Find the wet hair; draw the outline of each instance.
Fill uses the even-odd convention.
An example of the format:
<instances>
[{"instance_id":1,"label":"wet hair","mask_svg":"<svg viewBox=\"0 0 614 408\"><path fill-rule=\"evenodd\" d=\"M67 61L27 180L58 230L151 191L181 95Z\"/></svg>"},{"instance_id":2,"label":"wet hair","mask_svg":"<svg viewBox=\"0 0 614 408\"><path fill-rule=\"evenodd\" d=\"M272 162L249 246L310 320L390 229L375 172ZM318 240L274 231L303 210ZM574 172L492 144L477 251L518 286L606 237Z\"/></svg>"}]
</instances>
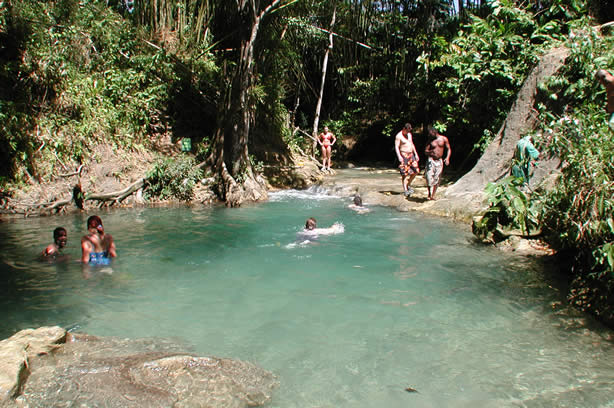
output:
<instances>
[{"instance_id":1,"label":"wet hair","mask_svg":"<svg viewBox=\"0 0 614 408\"><path fill-rule=\"evenodd\" d=\"M436 130L433 126L429 126L428 129L428 135L432 137L436 137L438 133L437 128Z\"/></svg>"},{"instance_id":2,"label":"wet hair","mask_svg":"<svg viewBox=\"0 0 614 408\"><path fill-rule=\"evenodd\" d=\"M353 201L356 206L358 206L362 207L363 204L360 195L356 194L354 197Z\"/></svg>"},{"instance_id":3,"label":"wet hair","mask_svg":"<svg viewBox=\"0 0 614 408\"><path fill-rule=\"evenodd\" d=\"M407 131L412 131L412 129L413 129L411 124L409 123L407 123L404 125L404 129L409 130Z\"/></svg>"},{"instance_id":4,"label":"wet hair","mask_svg":"<svg viewBox=\"0 0 614 408\"><path fill-rule=\"evenodd\" d=\"M312 217L311 217L306 220L305 228L308 230L312 230L316 228L316 219Z\"/></svg>"},{"instance_id":5,"label":"wet hair","mask_svg":"<svg viewBox=\"0 0 614 408\"><path fill-rule=\"evenodd\" d=\"M92 228L98 228L98 226L102 226L102 221L100 217L96 215L92 215L94 216L90 216L87 221L87 229Z\"/></svg>"},{"instance_id":6,"label":"wet hair","mask_svg":"<svg viewBox=\"0 0 614 408\"><path fill-rule=\"evenodd\" d=\"M62 231L66 237L67 233L67 232L65 228L63 227L56 227L53 232L54 242L60 235Z\"/></svg>"}]
</instances>

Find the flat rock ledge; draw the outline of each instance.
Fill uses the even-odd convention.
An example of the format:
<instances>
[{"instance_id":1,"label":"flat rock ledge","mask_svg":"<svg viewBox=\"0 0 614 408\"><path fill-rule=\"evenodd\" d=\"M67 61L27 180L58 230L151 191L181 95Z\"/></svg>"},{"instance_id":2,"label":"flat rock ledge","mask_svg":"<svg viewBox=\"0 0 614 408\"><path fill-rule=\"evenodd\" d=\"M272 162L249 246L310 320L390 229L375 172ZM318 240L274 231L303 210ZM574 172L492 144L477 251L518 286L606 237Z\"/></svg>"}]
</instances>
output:
<instances>
[{"instance_id":1,"label":"flat rock ledge","mask_svg":"<svg viewBox=\"0 0 614 408\"><path fill-rule=\"evenodd\" d=\"M205 407L209 408L222 407L238 408L263 406L271 401L273 391L280 385L277 378L271 373L250 363L229 359L210 357L200 357L185 353L179 345L163 339L125 339L96 337L83 334L72 334L59 327L42 327L37 329L24 330L0 342L0 407L51 407L74 406L101 407Z\"/></svg>"}]
</instances>

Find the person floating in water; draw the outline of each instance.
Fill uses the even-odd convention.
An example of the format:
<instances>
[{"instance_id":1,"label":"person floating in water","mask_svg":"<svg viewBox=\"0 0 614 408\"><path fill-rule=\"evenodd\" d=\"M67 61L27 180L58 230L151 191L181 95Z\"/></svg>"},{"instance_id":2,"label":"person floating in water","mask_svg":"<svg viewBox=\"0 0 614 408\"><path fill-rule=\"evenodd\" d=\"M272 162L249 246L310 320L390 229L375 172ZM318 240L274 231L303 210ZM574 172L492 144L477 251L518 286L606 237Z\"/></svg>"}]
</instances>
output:
<instances>
[{"instance_id":1,"label":"person floating in water","mask_svg":"<svg viewBox=\"0 0 614 408\"><path fill-rule=\"evenodd\" d=\"M331 227L327 228L317 228L317 222L315 218L311 217L306 220L305 228L297 233L297 241L293 243L287 245L286 248L293 248L297 246L304 246L309 244L315 241L319 236L324 235L328 235L339 234L344 232L344 225L340 223L334 223Z\"/></svg>"},{"instance_id":2,"label":"person floating in water","mask_svg":"<svg viewBox=\"0 0 614 408\"><path fill-rule=\"evenodd\" d=\"M88 234L81 239L82 255L81 260L84 264L97 265L110 265L111 259L117 256L116 249L113 238L110 234L105 234L102 220L97 216L92 216L88 218L87 223Z\"/></svg>"},{"instance_id":3,"label":"person floating in water","mask_svg":"<svg viewBox=\"0 0 614 408\"><path fill-rule=\"evenodd\" d=\"M334 223L331 227L327 228L317 228L317 222L315 218L311 217L306 220L305 229L300 233L303 235L311 236L339 234L344 232L344 228L343 224L339 223Z\"/></svg>"},{"instance_id":4,"label":"person floating in water","mask_svg":"<svg viewBox=\"0 0 614 408\"><path fill-rule=\"evenodd\" d=\"M57 227L53 232L54 243L48 245L43 251L41 255L43 258L50 259L56 259L60 256L62 256L62 249L66 246L67 242L67 230L63 227Z\"/></svg>"},{"instance_id":5,"label":"person floating in water","mask_svg":"<svg viewBox=\"0 0 614 408\"><path fill-rule=\"evenodd\" d=\"M353 199L353 203L347 207L353 210L360 214L369 212L371 210L363 206L362 197L358 194L356 194Z\"/></svg>"}]
</instances>

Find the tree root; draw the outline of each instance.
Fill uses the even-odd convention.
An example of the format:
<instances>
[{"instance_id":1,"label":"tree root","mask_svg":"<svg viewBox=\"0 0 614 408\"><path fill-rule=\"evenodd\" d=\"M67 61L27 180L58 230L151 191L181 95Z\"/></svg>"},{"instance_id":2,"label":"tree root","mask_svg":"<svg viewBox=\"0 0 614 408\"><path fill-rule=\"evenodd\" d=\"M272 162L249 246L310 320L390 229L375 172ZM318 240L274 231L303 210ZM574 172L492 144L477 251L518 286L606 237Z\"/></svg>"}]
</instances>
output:
<instances>
[{"instance_id":1,"label":"tree root","mask_svg":"<svg viewBox=\"0 0 614 408\"><path fill-rule=\"evenodd\" d=\"M96 194L89 194L83 197L80 184L75 185L73 189L73 196L68 199L62 199L51 202L34 204L18 203L11 209L5 208L0 210L0 214L8 214L29 216L37 214L42 215L48 213L57 213L64 210L69 205L74 202L76 207L83 209L83 203L87 201L95 201L99 202L99 207L110 205L119 204L128 197L143 188L145 183L145 178L141 178L122 190L113 192ZM22 207L22 209L17 208Z\"/></svg>"},{"instance_id":2,"label":"tree root","mask_svg":"<svg viewBox=\"0 0 614 408\"><path fill-rule=\"evenodd\" d=\"M97 201L101 202L101 206L107 202L111 202L111 206L116 203L120 203L126 198L132 194L143 188L145 183L145 179L141 178L129 186L122 190L114 192L98 194L89 194L85 197L84 201Z\"/></svg>"}]
</instances>

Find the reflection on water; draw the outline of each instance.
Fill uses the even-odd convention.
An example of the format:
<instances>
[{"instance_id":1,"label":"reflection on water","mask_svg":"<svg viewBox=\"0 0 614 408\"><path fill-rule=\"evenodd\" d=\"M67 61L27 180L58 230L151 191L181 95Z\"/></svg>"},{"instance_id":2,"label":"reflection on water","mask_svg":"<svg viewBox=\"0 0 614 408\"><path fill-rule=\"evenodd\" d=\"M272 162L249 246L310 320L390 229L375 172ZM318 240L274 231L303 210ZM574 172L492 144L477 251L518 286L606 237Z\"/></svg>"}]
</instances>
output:
<instances>
[{"instance_id":1,"label":"reflection on water","mask_svg":"<svg viewBox=\"0 0 614 408\"><path fill-rule=\"evenodd\" d=\"M4 313L0 333L4 338L25 327L57 325L92 334L135 338L162 337L177 339L200 354L236 358L253 362L279 375L281 386L274 398L273 407L597 407L614 405L609 388L614 379L614 354L609 331L562 306L560 294L544 281L541 270L530 262L473 244L468 228L418 214L402 214L386 208L373 208L369 214L359 214L346 208L351 200L307 192L277 192L268 203L236 209L171 208L123 210L101 214L107 231L114 235L119 255L110 274L94 270L86 280L78 261L52 265L33 260L52 238L52 229L61 224L69 230L67 253L76 261L87 215L19 220L0 224L0 304ZM344 234L319 237L307 246L291 245L309 216L314 216L322 228L339 221L345 225ZM406 393L406 387L414 387L419 393Z\"/></svg>"}]
</instances>

